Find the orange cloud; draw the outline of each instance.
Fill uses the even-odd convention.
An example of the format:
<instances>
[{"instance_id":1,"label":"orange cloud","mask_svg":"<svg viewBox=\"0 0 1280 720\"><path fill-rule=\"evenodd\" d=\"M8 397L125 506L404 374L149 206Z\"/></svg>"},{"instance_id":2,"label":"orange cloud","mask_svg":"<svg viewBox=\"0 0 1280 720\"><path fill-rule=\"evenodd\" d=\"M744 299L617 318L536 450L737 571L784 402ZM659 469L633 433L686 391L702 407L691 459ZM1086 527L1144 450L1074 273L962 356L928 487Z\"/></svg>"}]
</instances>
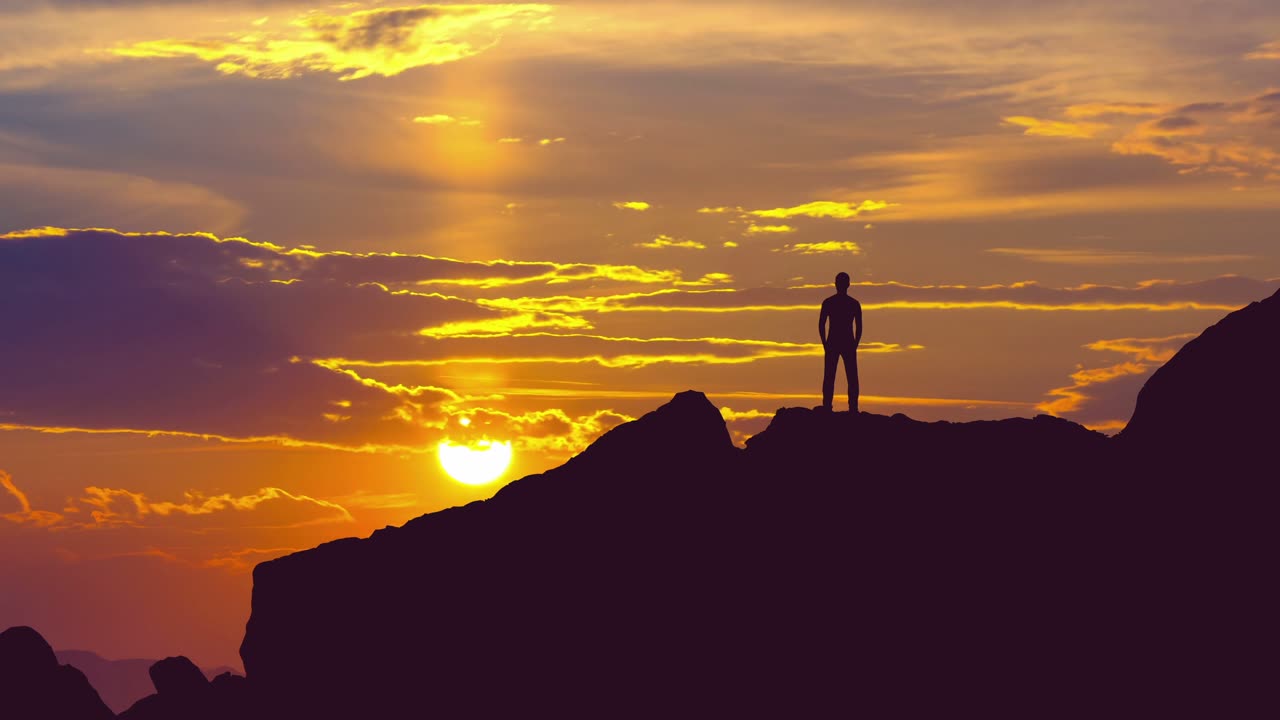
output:
<instances>
[{"instance_id":1,"label":"orange cloud","mask_svg":"<svg viewBox=\"0 0 1280 720\"><path fill-rule=\"evenodd\" d=\"M650 203L642 201L620 201L612 203L614 208L637 211L641 212L649 210L651 207Z\"/></svg>"},{"instance_id":2,"label":"orange cloud","mask_svg":"<svg viewBox=\"0 0 1280 720\"><path fill-rule=\"evenodd\" d=\"M0 518L19 524L30 524L40 527L47 527L56 524L62 520L63 516L57 513L33 509L26 494L17 487L9 473L0 469L0 488L17 501L19 507L18 511L0 514Z\"/></svg>"},{"instance_id":3,"label":"orange cloud","mask_svg":"<svg viewBox=\"0 0 1280 720\"><path fill-rule=\"evenodd\" d=\"M1246 55L1246 59L1263 60L1280 60L1280 40L1265 43Z\"/></svg>"},{"instance_id":4,"label":"orange cloud","mask_svg":"<svg viewBox=\"0 0 1280 720\"><path fill-rule=\"evenodd\" d=\"M413 68L455 62L478 54L497 44L502 34L514 28L534 29L549 21L553 7L539 4L431 5L355 10L345 14L330 14L318 10L299 16L281 30L255 29L226 36L190 40L166 39L139 42L111 49L115 55L134 58L167 58L192 57L214 64L219 72L257 78L286 79L307 72L326 72L340 75L340 80L352 80L377 75L391 77Z\"/></svg>"},{"instance_id":5,"label":"orange cloud","mask_svg":"<svg viewBox=\"0 0 1280 720\"><path fill-rule=\"evenodd\" d=\"M468 418L468 425L455 424L449 425L449 437L456 441L466 442L481 438L512 438L517 451L544 453L559 456L567 456L579 452L610 429L636 418L605 408L588 414L571 415L563 410L556 408L520 413L512 413L490 408L472 408L458 411L458 416Z\"/></svg>"},{"instance_id":6,"label":"orange cloud","mask_svg":"<svg viewBox=\"0 0 1280 720\"><path fill-rule=\"evenodd\" d=\"M266 487L248 495L234 496L228 493L210 496L195 490L185 492L182 502L150 500L145 494L124 489L89 486L75 502L89 510L94 525L103 526L155 524L169 518L194 518L208 516L217 520L216 524L224 524L237 515L257 511L248 524L259 527L296 527L323 523L355 521L350 512L340 504L301 494L295 494L277 487Z\"/></svg>"},{"instance_id":7,"label":"orange cloud","mask_svg":"<svg viewBox=\"0 0 1280 720\"><path fill-rule=\"evenodd\" d=\"M1160 115L1172 110L1174 106L1170 105L1150 103L1098 102L1071 105L1066 108L1065 113L1068 117L1076 119L1086 119L1111 115L1132 116L1141 116Z\"/></svg>"},{"instance_id":8,"label":"orange cloud","mask_svg":"<svg viewBox=\"0 0 1280 720\"><path fill-rule=\"evenodd\" d=\"M1026 116L1008 116L1001 119L1006 123L1024 128L1023 134L1029 136L1091 138L1110 126L1101 123L1048 120Z\"/></svg>"},{"instance_id":9,"label":"orange cloud","mask_svg":"<svg viewBox=\"0 0 1280 720\"><path fill-rule=\"evenodd\" d=\"M1164 337L1103 339L1086 345L1089 350L1126 355L1126 359L1115 364L1089 368L1081 367L1071 374L1072 385L1049 390L1048 395L1052 398L1036 405L1039 411L1080 421L1087 427L1103 432L1111 432L1121 430L1126 423L1124 419L1130 415L1139 389L1150 373L1169 360L1196 333L1189 333Z\"/></svg>"},{"instance_id":10,"label":"orange cloud","mask_svg":"<svg viewBox=\"0 0 1280 720\"><path fill-rule=\"evenodd\" d=\"M299 551L302 548L284 547L276 548L246 548L221 553L204 561L201 565L208 568L216 568L239 574L251 571L257 564Z\"/></svg>"}]
</instances>

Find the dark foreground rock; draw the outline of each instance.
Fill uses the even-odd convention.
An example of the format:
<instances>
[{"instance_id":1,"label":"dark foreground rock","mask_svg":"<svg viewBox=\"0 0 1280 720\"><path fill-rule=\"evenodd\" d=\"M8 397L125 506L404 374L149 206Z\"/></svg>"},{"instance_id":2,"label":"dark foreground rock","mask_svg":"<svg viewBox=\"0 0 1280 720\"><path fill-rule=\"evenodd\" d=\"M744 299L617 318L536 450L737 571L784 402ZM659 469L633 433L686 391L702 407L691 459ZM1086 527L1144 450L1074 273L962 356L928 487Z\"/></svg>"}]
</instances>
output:
<instances>
[{"instance_id":1,"label":"dark foreground rock","mask_svg":"<svg viewBox=\"0 0 1280 720\"><path fill-rule=\"evenodd\" d=\"M79 670L69 665L60 665L48 643L33 628L15 627L0 633L0 717L28 720L108 720L114 716Z\"/></svg>"},{"instance_id":2,"label":"dark foreground rock","mask_svg":"<svg viewBox=\"0 0 1280 720\"><path fill-rule=\"evenodd\" d=\"M165 658L153 664L148 672L156 693L143 698L119 715L119 720L215 720L227 718L259 716L254 702L248 696L244 677L224 673L209 681L202 670L184 656Z\"/></svg>"},{"instance_id":3,"label":"dark foreground rock","mask_svg":"<svg viewBox=\"0 0 1280 720\"><path fill-rule=\"evenodd\" d=\"M105 704L116 713L126 710L143 697L153 694L154 686L149 673L150 669L157 661L153 659L106 659L90 651L76 650L54 650L60 663L72 665L84 673L89 682L98 692ZM233 670L228 667L202 668L204 674L208 679Z\"/></svg>"}]
</instances>

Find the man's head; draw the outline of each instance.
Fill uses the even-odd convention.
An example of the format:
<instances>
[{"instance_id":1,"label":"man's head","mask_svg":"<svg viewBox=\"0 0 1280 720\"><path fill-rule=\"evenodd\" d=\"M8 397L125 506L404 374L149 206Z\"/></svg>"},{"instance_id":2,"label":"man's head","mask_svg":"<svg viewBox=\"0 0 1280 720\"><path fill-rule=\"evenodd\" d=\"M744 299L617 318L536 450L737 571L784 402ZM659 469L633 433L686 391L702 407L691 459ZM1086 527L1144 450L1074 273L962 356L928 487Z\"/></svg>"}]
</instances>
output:
<instances>
[{"instance_id":1,"label":"man's head","mask_svg":"<svg viewBox=\"0 0 1280 720\"><path fill-rule=\"evenodd\" d=\"M835 285L838 291L843 292L847 291L850 285L850 276L845 272L839 272L835 279Z\"/></svg>"}]
</instances>

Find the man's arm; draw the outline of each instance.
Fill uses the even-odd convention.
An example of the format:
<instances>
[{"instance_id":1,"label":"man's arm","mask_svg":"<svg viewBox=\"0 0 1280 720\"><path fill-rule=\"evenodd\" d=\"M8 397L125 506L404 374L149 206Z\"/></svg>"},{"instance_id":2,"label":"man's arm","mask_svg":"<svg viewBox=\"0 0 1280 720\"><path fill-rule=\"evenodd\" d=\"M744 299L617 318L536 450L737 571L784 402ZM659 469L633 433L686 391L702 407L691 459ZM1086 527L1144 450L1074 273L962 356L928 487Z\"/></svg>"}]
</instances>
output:
<instances>
[{"instance_id":1,"label":"man's arm","mask_svg":"<svg viewBox=\"0 0 1280 720\"><path fill-rule=\"evenodd\" d=\"M856 326L855 333L855 347L859 346L863 331L863 322L861 305L855 299L854 304L854 322Z\"/></svg>"},{"instance_id":2,"label":"man's arm","mask_svg":"<svg viewBox=\"0 0 1280 720\"><path fill-rule=\"evenodd\" d=\"M826 331L826 327L829 313L827 303L824 301L821 308L819 322L819 333L822 344L825 347L827 340Z\"/></svg>"}]
</instances>

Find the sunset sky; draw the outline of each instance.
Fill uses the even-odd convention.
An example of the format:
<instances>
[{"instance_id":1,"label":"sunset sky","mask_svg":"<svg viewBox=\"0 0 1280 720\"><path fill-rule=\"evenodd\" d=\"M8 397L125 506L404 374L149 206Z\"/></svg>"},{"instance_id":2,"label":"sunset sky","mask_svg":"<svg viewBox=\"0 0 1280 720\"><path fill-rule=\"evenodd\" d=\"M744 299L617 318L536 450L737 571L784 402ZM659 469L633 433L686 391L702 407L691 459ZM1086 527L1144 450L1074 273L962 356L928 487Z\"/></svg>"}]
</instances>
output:
<instances>
[{"instance_id":1,"label":"sunset sky","mask_svg":"<svg viewBox=\"0 0 1280 720\"><path fill-rule=\"evenodd\" d=\"M291 0L8 0L0 6L0 627L30 623L58 649L88 649L113 658L188 655L203 665L237 664L254 563L491 495L502 483L557 465L610 427L655 408L681 389L701 389L720 407L738 442L763 428L777 408L821 402L817 309L838 271L850 272L867 321L860 359L864 411L954 421L1052 413L1109 433L1124 426L1144 378L1200 330L1280 285L1280 7L1272 0L1084 0L1068 3L820 0L644 3L604 0L543 4L298 3ZM513 465L490 485L463 485L441 469L437 447L510 442Z\"/></svg>"}]
</instances>

